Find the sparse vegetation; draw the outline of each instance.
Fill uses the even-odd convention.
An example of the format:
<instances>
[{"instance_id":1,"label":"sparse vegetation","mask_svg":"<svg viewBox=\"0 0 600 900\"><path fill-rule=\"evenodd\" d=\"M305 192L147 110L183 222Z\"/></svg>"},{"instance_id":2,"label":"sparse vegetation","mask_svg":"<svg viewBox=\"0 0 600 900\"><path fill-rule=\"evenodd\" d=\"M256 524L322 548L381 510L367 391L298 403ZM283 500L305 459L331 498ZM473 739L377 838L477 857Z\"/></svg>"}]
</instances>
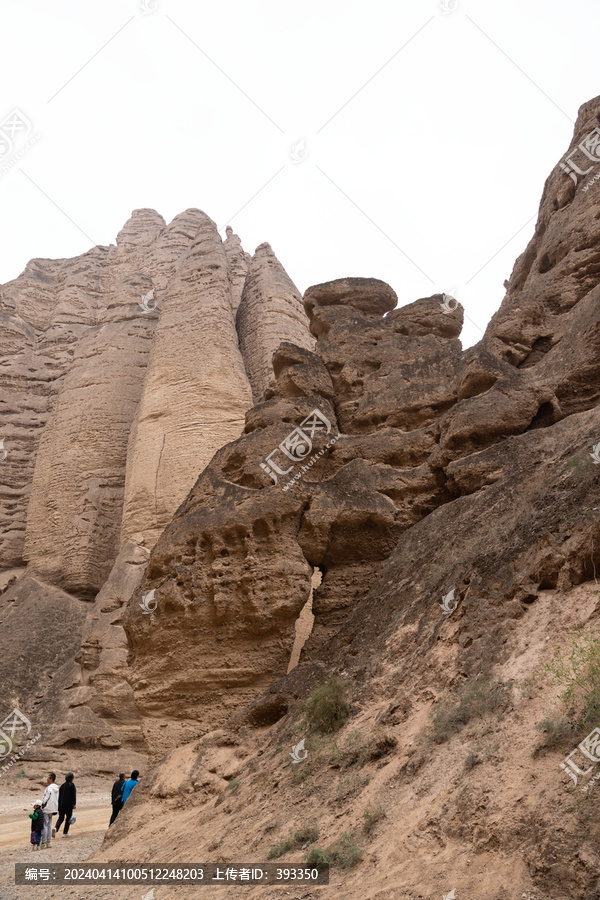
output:
<instances>
[{"instance_id":1,"label":"sparse vegetation","mask_svg":"<svg viewBox=\"0 0 600 900\"><path fill-rule=\"evenodd\" d=\"M561 748L567 744L572 742L574 733L574 726L564 715L556 718L547 718L536 725L537 729L544 733L544 738L535 747L532 755L536 756L540 751Z\"/></svg>"},{"instance_id":2,"label":"sparse vegetation","mask_svg":"<svg viewBox=\"0 0 600 900\"><path fill-rule=\"evenodd\" d=\"M439 701L434 707L431 714L432 725L430 735L436 743L442 743L448 740L451 735L458 732L474 719L481 718L491 713L500 713L504 711L509 703L512 690L512 683L503 683L498 680L492 680L488 677L478 676L470 683L464 686L457 701L445 700Z\"/></svg>"},{"instance_id":3,"label":"sparse vegetation","mask_svg":"<svg viewBox=\"0 0 600 900\"><path fill-rule=\"evenodd\" d=\"M366 776L355 775L341 780L337 785L335 797L336 801L347 800L353 798L360 794L364 788L368 784L370 779L368 775Z\"/></svg>"},{"instance_id":4,"label":"sparse vegetation","mask_svg":"<svg viewBox=\"0 0 600 900\"><path fill-rule=\"evenodd\" d=\"M234 792L238 789L240 785L240 781L238 779L234 778L229 781L227 787L230 791Z\"/></svg>"},{"instance_id":5,"label":"sparse vegetation","mask_svg":"<svg viewBox=\"0 0 600 900\"><path fill-rule=\"evenodd\" d=\"M313 823L304 826L292 832L287 836L283 838L268 851L267 859L275 859L281 857L284 853L293 851L304 848L308 845L315 842L319 836L319 829L317 823Z\"/></svg>"},{"instance_id":6,"label":"sparse vegetation","mask_svg":"<svg viewBox=\"0 0 600 900\"><path fill-rule=\"evenodd\" d=\"M385 813L381 805L377 805L375 808L367 807L363 813L363 824L362 829L364 834L369 835L379 820L385 818Z\"/></svg>"},{"instance_id":7,"label":"sparse vegetation","mask_svg":"<svg viewBox=\"0 0 600 900\"><path fill-rule=\"evenodd\" d=\"M482 758L478 754L477 752L471 749L467 755L465 762L465 770L469 771L475 767L483 762Z\"/></svg>"},{"instance_id":8,"label":"sparse vegetation","mask_svg":"<svg viewBox=\"0 0 600 900\"><path fill-rule=\"evenodd\" d=\"M362 767L368 762L378 760L391 753L397 746L397 738L387 731L378 729L366 736L361 731L354 731L347 737L341 747L337 748L337 760L342 768L349 767L355 765Z\"/></svg>"},{"instance_id":9,"label":"sparse vegetation","mask_svg":"<svg viewBox=\"0 0 600 900\"><path fill-rule=\"evenodd\" d=\"M16 774L16 777L26 777L26 773L24 769L20 769Z\"/></svg>"},{"instance_id":10,"label":"sparse vegetation","mask_svg":"<svg viewBox=\"0 0 600 900\"><path fill-rule=\"evenodd\" d=\"M345 689L343 683L337 676L332 674L325 684L315 689L303 703L302 708L308 728L312 731L327 734L337 731L344 725L350 713L350 706L345 697Z\"/></svg>"},{"instance_id":11,"label":"sparse vegetation","mask_svg":"<svg viewBox=\"0 0 600 900\"><path fill-rule=\"evenodd\" d=\"M355 838L355 831L352 830L347 832L343 832L338 839L326 849L317 847L312 849L307 855L305 859L305 865L310 866L316 866L328 864L332 865L336 865L342 868L349 868L357 864L363 858L363 852Z\"/></svg>"},{"instance_id":12,"label":"sparse vegetation","mask_svg":"<svg viewBox=\"0 0 600 900\"><path fill-rule=\"evenodd\" d=\"M563 721L570 722L576 730L586 732L597 723L600 716L600 635L595 631L576 633L568 638L566 645L558 648L556 657L543 668L563 689L560 695L560 700L564 710ZM554 725L555 731L559 726L555 720Z\"/></svg>"},{"instance_id":13,"label":"sparse vegetation","mask_svg":"<svg viewBox=\"0 0 600 900\"><path fill-rule=\"evenodd\" d=\"M305 864L308 866L321 866L330 864L330 856L329 851L325 850L322 848L317 847L311 849L307 854L305 858Z\"/></svg>"}]
</instances>

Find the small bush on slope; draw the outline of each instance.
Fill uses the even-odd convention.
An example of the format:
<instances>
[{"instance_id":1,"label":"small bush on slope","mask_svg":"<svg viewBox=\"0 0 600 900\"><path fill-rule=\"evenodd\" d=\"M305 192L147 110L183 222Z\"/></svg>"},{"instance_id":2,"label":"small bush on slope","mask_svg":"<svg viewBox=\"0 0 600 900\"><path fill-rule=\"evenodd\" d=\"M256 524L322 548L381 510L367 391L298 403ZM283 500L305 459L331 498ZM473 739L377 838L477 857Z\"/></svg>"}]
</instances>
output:
<instances>
[{"instance_id":1,"label":"small bush on slope","mask_svg":"<svg viewBox=\"0 0 600 900\"><path fill-rule=\"evenodd\" d=\"M385 817L385 813L381 805L379 805L373 809L371 807L367 807L363 813L363 832L369 836L378 821Z\"/></svg>"},{"instance_id":2,"label":"small bush on slope","mask_svg":"<svg viewBox=\"0 0 600 900\"><path fill-rule=\"evenodd\" d=\"M560 700L568 721L579 731L587 732L600 722L600 635L594 631L586 633L578 633L569 637L565 645L558 648L556 655L544 668L563 689L560 695Z\"/></svg>"},{"instance_id":3,"label":"small bush on slope","mask_svg":"<svg viewBox=\"0 0 600 900\"><path fill-rule=\"evenodd\" d=\"M287 837L283 838L268 851L267 859L273 859L281 857L284 853L294 851L303 847L308 844L313 843L319 838L319 827L315 824L310 824L290 833Z\"/></svg>"},{"instance_id":4,"label":"small bush on slope","mask_svg":"<svg viewBox=\"0 0 600 900\"><path fill-rule=\"evenodd\" d=\"M509 702L512 689L512 683L505 684L497 680L493 681L487 677L479 676L463 687L457 702L446 700L439 701L434 707L431 713L432 725L432 731L431 736L436 743L442 743L448 740L451 735L458 732L471 721L493 712L501 712L505 710Z\"/></svg>"},{"instance_id":5,"label":"small bush on slope","mask_svg":"<svg viewBox=\"0 0 600 900\"><path fill-rule=\"evenodd\" d=\"M337 840L326 849L317 847L312 849L307 855L305 859L305 865L310 866L317 866L327 864L336 865L342 868L350 868L359 862L363 856L363 852L361 848L355 840L355 832L353 830L348 832L343 832Z\"/></svg>"},{"instance_id":6,"label":"small bush on slope","mask_svg":"<svg viewBox=\"0 0 600 900\"><path fill-rule=\"evenodd\" d=\"M303 703L302 707L308 726L311 730L326 734L339 730L345 723L350 713L350 706L345 698L345 689L341 680L336 676L332 674L324 685L315 689Z\"/></svg>"}]
</instances>

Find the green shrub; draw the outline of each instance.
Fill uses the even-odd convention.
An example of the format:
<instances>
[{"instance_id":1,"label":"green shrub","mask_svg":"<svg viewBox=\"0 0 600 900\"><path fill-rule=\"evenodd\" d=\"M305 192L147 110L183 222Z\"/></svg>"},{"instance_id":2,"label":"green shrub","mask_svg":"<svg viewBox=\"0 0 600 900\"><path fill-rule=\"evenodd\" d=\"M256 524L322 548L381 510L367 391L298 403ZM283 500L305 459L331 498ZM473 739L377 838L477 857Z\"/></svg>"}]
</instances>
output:
<instances>
[{"instance_id":1,"label":"green shrub","mask_svg":"<svg viewBox=\"0 0 600 900\"><path fill-rule=\"evenodd\" d=\"M233 778L229 782L227 786L228 789L232 791L236 791L239 787L241 782L237 779Z\"/></svg>"},{"instance_id":2,"label":"green shrub","mask_svg":"<svg viewBox=\"0 0 600 900\"><path fill-rule=\"evenodd\" d=\"M315 731L326 734L339 730L345 723L350 713L350 706L345 698L345 689L341 680L332 673L325 684L315 689L303 703L302 707L309 729Z\"/></svg>"},{"instance_id":3,"label":"green shrub","mask_svg":"<svg viewBox=\"0 0 600 900\"><path fill-rule=\"evenodd\" d=\"M588 732L590 728L596 725L600 716L600 636L595 630L585 633L581 632L569 637L564 647L559 647L553 660L543 667L563 689L560 695L560 701L564 709L567 719L577 731Z\"/></svg>"},{"instance_id":4,"label":"green shrub","mask_svg":"<svg viewBox=\"0 0 600 900\"><path fill-rule=\"evenodd\" d=\"M379 805L373 809L368 806L363 813L363 824L362 829L365 834L369 835L378 821L385 817L385 813L381 805Z\"/></svg>"},{"instance_id":5,"label":"green shrub","mask_svg":"<svg viewBox=\"0 0 600 900\"><path fill-rule=\"evenodd\" d=\"M316 847L311 849L305 858L305 865L310 866L317 866L329 864L338 866L342 868L350 868L359 862L363 856L363 852L361 848L355 840L355 832L353 830L349 832L343 832L341 836L327 849Z\"/></svg>"},{"instance_id":6,"label":"green shrub","mask_svg":"<svg viewBox=\"0 0 600 900\"><path fill-rule=\"evenodd\" d=\"M303 826L282 839L268 851L267 859L274 859L278 858L287 852L292 852L302 848L309 844L313 843L319 838L319 829L317 823L314 823Z\"/></svg>"},{"instance_id":7,"label":"green shrub","mask_svg":"<svg viewBox=\"0 0 600 900\"><path fill-rule=\"evenodd\" d=\"M476 751L470 750L465 760L465 769L468 771L472 769L483 762L482 758L478 755Z\"/></svg>"},{"instance_id":8,"label":"green shrub","mask_svg":"<svg viewBox=\"0 0 600 900\"><path fill-rule=\"evenodd\" d=\"M334 865L338 865L342 868L349 868L353 866L361 860L363 855L362 850L355 840L355 832L354 830L347 832L343 832L336 842L329 847L330 863Z\"/></svg>"},{"instance_id":9,"label":"green shrub","mask_svg":"<svg viewBox=\"0 0 600 900\"><path fill-rule=\"evenodd\" d=\"M436 743L442 743L448 740L451 735L458 732L473 719L481 718L490 713L506 709L509 702L512 689L512 683L505 684L497 680L493 681L483 676L478 676L469 684L464 686L460 694L457 702L446 700L439 701L434 707L431 713L432 727L431 735Z\"/></svg>"},{"instance_id":10,"label":"green shrub","mask_svg":"<svg viewBox=\"0 0 600 900\"><path fill-rule=\"evenodd\" d=\"M16 777L26 777L26 773L24 769L20 769L16 774Z\"/></svg>"},{"instance_id":11,"label":"green shrub","mask_svg":"<svg viewBox=\"0 0 600 900\"><path fill-rule=\"evenodd\" d=\"M549 750L563 747L572 742L575 728L572 723L564 716L553 718L546 718L536 725L536 728L544 733L544 738L535 747L532 755L535 756L542 750Z\"/></svg>"},{"instance_id":12,"label":"green shrub","mask_svg":"<svg viewBox=\"0 0 600 900\"><path fill-rule=\"evenodd\" d=\"M310 867L315 866L321 866L329 864L331 861L329 852L323 848L315 847L308 852L305 858L305 864Z\"/></svg>"}]
</instances>

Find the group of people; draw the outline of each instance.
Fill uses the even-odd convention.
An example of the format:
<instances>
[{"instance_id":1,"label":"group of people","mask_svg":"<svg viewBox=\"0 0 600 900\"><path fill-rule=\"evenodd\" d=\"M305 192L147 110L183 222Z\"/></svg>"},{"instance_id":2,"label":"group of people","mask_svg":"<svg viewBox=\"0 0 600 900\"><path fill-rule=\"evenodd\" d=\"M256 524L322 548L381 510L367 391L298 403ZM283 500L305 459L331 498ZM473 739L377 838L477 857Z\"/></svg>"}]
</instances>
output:
<instances>
[{"instance_id":1,"label":"group of people","mask_svg":"<svg viewBox=\"0 0 600 900\"><path fill-rule=\"evenodd\" d=\"M69 828L76 820L73 814L76 807L76 788L74 782L74 773L70 772L65 775L65 781L59 788L56 784L56 774L51 772L48 776L42 800L33 803L33 812L28 816L31 820L31 842L33 850L48 849L64 822L63 838L69 837ZM112 813L109 824L112 825L139 779L139 770L134 770L128 780L122 772L113 785L111 797ZM53 817L58 814L58 818L53 828Z\"/></svg>"},{"instance_id":2,"label":"group of people","mask_svg":"<svg viewBox=\"0 0 600 900\"><path fill-rule=\"evenodd\" d=\"M58 789L55 773L50 773L47 778L45 790L41 801L34 802L33 811L30 815L31 823L31 842L33 850L42 849L49 849L51 838L54 838L64 822L63 837L68 837L69 827L75 820L73 813L76 807L76 788L74 782L74 773L66 773L64 784ZM53 816L58 814L58 819L54 828L52 824Z\"/></svg>"},{"instance_id":3,"label":"group of people","mask_svg":"<svg viewBox=\"0 0 600 900\"><path fill-rule=\"evenodd\" d=\"M133 770L129 779L126 779L123 773L119 774L119 778L113 784L111 797L112 807L112 814L110 819L109 826L113 824L124 804L137 784L139 779L139 770Z\"/></svg>"}]
</instances>

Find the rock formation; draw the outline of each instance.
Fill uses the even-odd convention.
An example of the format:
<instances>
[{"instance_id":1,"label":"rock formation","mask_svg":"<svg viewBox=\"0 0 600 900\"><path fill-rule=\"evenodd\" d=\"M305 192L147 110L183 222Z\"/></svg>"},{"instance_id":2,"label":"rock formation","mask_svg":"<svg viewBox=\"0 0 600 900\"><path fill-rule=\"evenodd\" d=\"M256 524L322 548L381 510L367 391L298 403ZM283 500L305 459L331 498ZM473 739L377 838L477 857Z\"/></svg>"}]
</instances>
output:
<instances>
[{"instance_id":1,"label":"rock formation","mask_svg":"<svg viewBox=\"0 0 600 900\"><path fill-rule=\"evenodd\" d=\"M273 377L272 362L273 355L281 342L282 320L283 314L288 342L307 349L313 349L314 345L308 330L308 323L299 293L273 252L269 244L264 243L258 247L249 267L237 315L237 327L240 338L240 347L252 389L254 403L258 403Z\"/></svg>"},{"instance_id":2,"label":"rock formation","mask_svg":"<svg viewBox=\"0 0 600 900\"><path fill-rule=\"evenodd\" d=\"M152 550L144 581L131 600L125 620L131 651L129 675L141 716L188 722L190 735L226 725L235 736L218 731L189 746L198 795L189 805L215 828L220 819L209 797L220 789L208 781L200 761L212 757L213 747L239 743L246 749L234 773L255 797L262 779L281 779L271 744L292 741L296 703L332 669L345 678L358 715L395 729L397 738L435 695L423 686L449 687L490 671L517 671L525 651L522 620L547 621L546 592L568 596L600 568L600 521L597 510L598 476L590 456L600 434L600 316L597 257L599 204L591 191L565 189L565 173L557 166L546 183L534 237L516 264L502 305L479 344L463 353L458 340L463 310L448 313L439 294L396 310L393 290L375 279L344 279L310 288L303 297L316 349L281 345L272 362L276 378L246 417L245 435L218 452ZM467 839L487 850L511 845L516 820L504 825L499 796L482 806L481 794L464 794L458 772L442 796L421 804L423 816L434 816L439 840ZM551 832L548 853L524 838L519 851L530 866L541 865L539 883L577 898L593 885L599 868L590 857L576 875L567 865L578 838L573 831L561 841L563 822L549 803L542 808ZM296 669L284 675L293 639L293 624L308 595L312 570L324 573L313 599L314 627ZM579 144L600 122L599 99L581 109L573 144ZM135 611L141 592L153 589L158 601L154 626ZM452 591L457 604L453 621L442 615L439 601ZM175 647L196 647L194 670L190 675ZM250 740L247 727L272 726L270 741ZM301 802L306 815L325 815L312 801L292 799L285 788L286 803ZM510 757L493 784L512 777ZM328 427L311 431L313 410ZM404 766L415 750L403 739ZM580 623L596 615L586 602ZM234 775L222 765L221 788ZM261 694L278 669L282 677ZM399 820L400 841L411 843ZM159 784L168 770L158 767Z\"/></svg>"},{"instance_id":3,"label":"rock formation","mask_svg":"<svg viewBox=\"0 0 600 900\"><path fill-rule=\"evenodd\" d=\"M154 542L217 449L241 433L246 409L251 405L251 395L235 329L227 256L213 222L203 213L192 211L187 221L179 223L183 231L195 235L185 258L180 262L177 274L164 291L164 307L161 313L129 444L121 536L122 543L137 533L143 534Z\"/></svg>"},{"instance_id":4,"label":"rock formation","mask_svg":"<svg viewBox=\"0 0 600 900\"><path fill-rule=\"evenodd\" d=\"M0 615L7 615L3 633L9 647L23 638L13 611L26 583L28 602L38 608L39 624L32 632L32 640L42 640L47 605L55 604L56 590L74 606L69 626L71 637L53 660L53 700L40 706L62 723L46 738L56 746L69 745L140 748L145 744L140 722L125 676L127 646L121 622L122 608L141 579L150 549L217 449L242 434L245 412L253 405L249 376L257 371L267 383L268 354L284 340L312 342L295 288L267 245L261 245L253 264L252 287L244 314L245 336L262 331L268 307L268 340L240 351L235 319L251 259L230 227L223 243L213 222L201 210L189 209L168 224L153 210L136 210L118 235L116 246L98 247L74 260L35 260L17 280L0 288L1 412L2 534L0 538L0 568L10 585L0 599ZM15 696L23 710L38 710L35 696L46 696L47 673L40 670L37 685L26 684L17 697L11 677L0 676L0 694ZM95 599L83 626L85 601ZM71 642L82 644L75 661ZM27 578L12 586L11 577Z\"/></svg>"},{"instance_id":5,"label":"rock formation","mask_svg":"<svg viewBox=\"0 0 600 900\"><path fill-rule=\"evenodd\" d=\"M38 447L27 521L27 571L0 596L3 649L16 668L21 611L33 635L48 602L73 619L81 650L73 659L75 639L64 640L50 690L32 676L22 688L11 669L2 685L13 702L42 700L54 723L53 746L149 750L153 768L109 834L97 859L129 859L161 835L161 863L217 853L222 862L268 856L272 831L316 821L328 839L361 840L364 863L325 891L324 897L364 895L366 872L379 879L373 897L439 895L454 887L444 880L451 865L463 895L489 900L540 890L548 897L595 898L600 874L595 819L573 803L557 763L581 738L570 720L561 754L550 742L539 756L535 728L556 698L556 687L539 679L566 632L593 636L598 617L600 373L599 187L570 175L558 165L546 182L534 236L515 265L504 301L476 347L461 349L462 308L449 311L438 294L397 309L394 289L375 278L345 278L308 288L300 312L298 294L266 244L249 262L231 233L222 244L210 219L193 209L165 229L152 213L127 226L117 249L97 248L76 264L103 272L112 312L104 322L94 292L79 297L73 333L58 328L59 353L38 358L38 331L47 332L73 261L53 264L51 287L40 287L40 312L33 311L17 282L2 291L2 342L16 355L3 383L15 458L6 487L6 569L24 564L19 552L32 464L23 450ZM295 769L281 749L304 738L303 700L332 671L342 679L351 702L348 723L332 743L314 740L305 770ZM570 155L586 148L588 161L600 166L600 97L581 107ZM124 321L133 296L147 287L163 305L151 342ZM450 708L466 684L479 704L475 723L455 717L437 745L431 737L431 713ZM92 359L103 368L97 383L125 379L117 410L91 394ZM288 672L297 622L312 594L314 626L295 667ZM99 448L78 443L88 408L99 425ZM19 405L26 372L43 401L25 411ZM127 334L143 378L115 344ZM41 523L45 511L58 548L53 560ZM84 622L85 584L101 588ZM481 701L482 685L494 678L493 705ZM40 675L49 675L50 659L43 656ZM344 776L353 765L367 775ZM26 438L35 424L42 439Z\"/></svg>"}]
</instances>

